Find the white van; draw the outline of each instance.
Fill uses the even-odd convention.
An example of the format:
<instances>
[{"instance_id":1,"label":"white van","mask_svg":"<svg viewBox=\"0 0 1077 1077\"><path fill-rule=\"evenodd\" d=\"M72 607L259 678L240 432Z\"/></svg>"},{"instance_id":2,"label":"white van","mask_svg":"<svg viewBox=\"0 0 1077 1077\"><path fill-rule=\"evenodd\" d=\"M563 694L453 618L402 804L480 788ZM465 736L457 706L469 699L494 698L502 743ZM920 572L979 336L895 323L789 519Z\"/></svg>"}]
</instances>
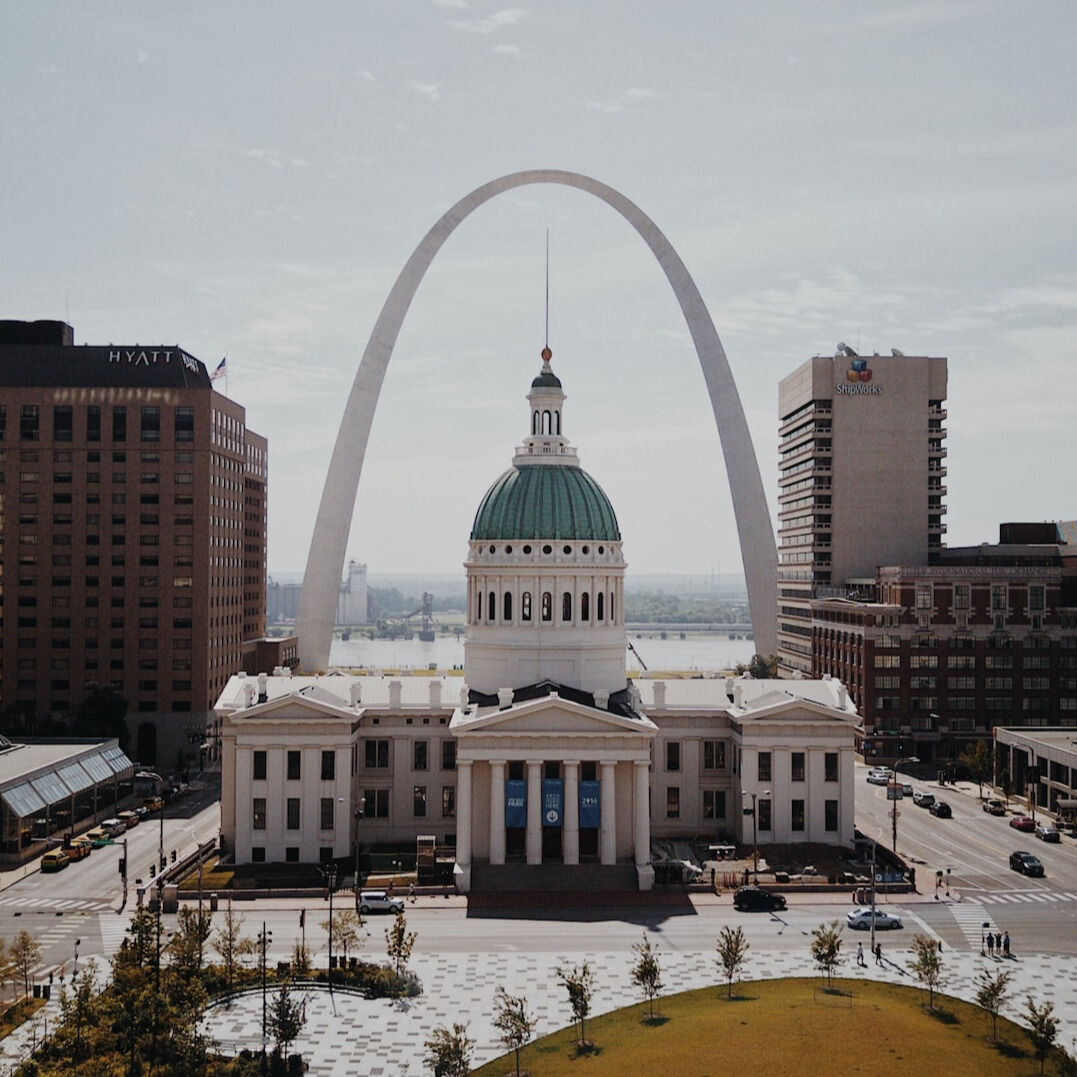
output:
<instances>
[{"instance_id":1,"label":"white van","mask_svg":"<svg viewBox=\"0 0 1077 1077\"><path fill-rule=\"evenodd\" d=\"M122 819L116 818L111 818L103 821L100 825L111 837L116 837L125 834L128 828L126 824Z\"/></svg>"}]
</instances>

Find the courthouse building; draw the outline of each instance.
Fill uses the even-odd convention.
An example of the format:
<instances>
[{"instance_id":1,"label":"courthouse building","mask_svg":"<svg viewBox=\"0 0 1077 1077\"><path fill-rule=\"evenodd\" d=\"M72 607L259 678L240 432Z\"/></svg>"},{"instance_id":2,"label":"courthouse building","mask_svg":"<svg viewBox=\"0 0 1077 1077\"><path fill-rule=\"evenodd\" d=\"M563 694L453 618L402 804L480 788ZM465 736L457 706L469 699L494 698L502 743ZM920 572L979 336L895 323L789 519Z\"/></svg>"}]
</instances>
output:
<instances>
[{"instance_id":1,"label":"courthouse building","mask_svg":"<svg viewBox=\"0 0 1077 1077\"><path fill-rule=\"evenodd\" d=\"M223 735L222 825L227 846L239 863L324 860L349 856L358 847L431 835L455 848L457 886L464 892L524 866L557 865L559 871L583 868L607 885L652 886L652 840L684 837L743 841L754 825L760 843L809 841L852 846L854 707L838 680L757 681L719 677L628 680L625 669L624 581L626 565L616 513L599 484L583 468L564 431L564 392L546 351L528 395L526 434L509 467L490 487L475 515L465 564L468 599L464 676L294 676L285 669L232 677L216 704Z\"/></svg>"}]
</instances>

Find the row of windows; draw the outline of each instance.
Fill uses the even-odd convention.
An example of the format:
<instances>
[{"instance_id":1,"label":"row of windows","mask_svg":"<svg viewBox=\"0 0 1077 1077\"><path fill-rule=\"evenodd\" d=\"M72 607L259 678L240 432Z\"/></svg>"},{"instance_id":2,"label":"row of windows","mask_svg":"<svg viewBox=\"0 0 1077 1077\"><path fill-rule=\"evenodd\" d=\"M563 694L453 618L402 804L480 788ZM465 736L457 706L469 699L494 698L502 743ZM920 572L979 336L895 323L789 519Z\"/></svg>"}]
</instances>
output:
<instances>
[{"instance_id":1,"label":"row of windows","mask_svg":"<svg viewBox=\"0 0 1077 1077\"><path fill-rule=\"evenodd\" d=\"M772 752L759 752L757 756L757 779L761 782L769 782L773 780L773 767ZM802 782L806 780L806 754L802 752L792 752L790 756L791 762L791 780L795 782ZM824 780L828 782L837 782L839 778L839 754L835 752L826 752L824 756Z\"/></svg>"},{"instance_id":2,"label":"row of windows","mask_svg":"<svg viewBox=\"0 0 1077 1077\"><path fill-rule=\"evenodd\" d=\"M73 442L75 430L75 409L69 405L54 405L52 411L52 439L57 442ZM174 441L183 443L195 440L194 408L190 406L178 406L172 409ZM21 441L40 441L42 409L39 405L21 405L19 435ZM159 442L161 438L161 410L159 406L146 405L140 408L140 440L144 442ZM128 431L128 409L124 404L111 407L110 439L114 442L126 442ZM102 438L102 406L90 405L85 410L84 423L86 442L99 442ZM0 404L0 441L6 437L6 407Z\"/></svg>"},{"instance_id":3,"label":"row of windows","mask_svg":"<svg viewBox=\"0 0 1077 1077\"><path fill-rule=\"evenodd\" d=\"M540 614L542 622L549 622L553 620L553 596L551 592L543 592L541 597ZM532 595L528 590L520 595L520 615L522 621L530 622L533 616L532 605ZM563 592L561 600L561 620L567 622L573 620L573 595L569 592ZM513 594L506 590L502 600L503 622L511 622L513 618ZM585 592L580 596L580 621L587 621L591 620L591 599L589 593ZM492 622L497 620L497 594L492 591L488 593L487 606L487 620ZM600 592L595 597L595 616L598 621L605 621L604 593ZM609 594L609 617L614 619L614 593ZM482 621L483 609L483 602L481 594L478 599L477 619Z\"/></svg>"},{"instance_id":4,"label":"row of windows","mask_svg":"<svg viewBox=\"0 0 1077 1077\"><path fill-rule=\"evenodd\" d=\"M365 739L364 744L364 769L387 769L390 765L389 751L390 741L386 739ZM412 744L412 770L423 771L429 769L429 742L425 740L414 740ZM441 740L441 769L449 771L456 769L456 743L454 739Z\"/></svg>"},{"instance_id":5,"label":"row of windows","mask_svg":"<svg viewBox=\"0 0 1077 1077\"><path fill-rule=\"evenodd\" d=\"M755 805L755 826L758 833L770 833L773 829L773 802L769 799L759 799ZM704 791L704 819L724 818L725 808L725 794L721 791ZM794 832L804 832L806 828L806 800L793 798L790 802L790 829ZM827 832L836 832L839 827L839 800L827 798L824 802L824 827ZM666 791L666 819L676 819L680 817L680 788L668 787ZM712 793L709 801L713 810L722 814L708 814L708 792Z\"/></svg>"}]
</instances>

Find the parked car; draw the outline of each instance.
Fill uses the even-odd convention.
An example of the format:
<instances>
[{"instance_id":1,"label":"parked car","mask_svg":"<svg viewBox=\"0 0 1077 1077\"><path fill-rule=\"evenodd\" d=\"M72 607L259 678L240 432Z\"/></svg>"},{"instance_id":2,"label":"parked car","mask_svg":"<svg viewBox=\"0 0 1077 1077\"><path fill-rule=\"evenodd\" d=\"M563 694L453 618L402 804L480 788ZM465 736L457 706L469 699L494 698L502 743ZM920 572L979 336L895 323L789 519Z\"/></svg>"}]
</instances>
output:
<instances>
[{"instance_id":1,"label":"parked car","mask_svg":"<svg viewBox=\"0 0 1077 1077\"><path fill-rule=\"evenodd\" d=\"M131 829L139 824L141 819L138 813L133 810L126 810L119 813L117 817L124 823L126 829Z\"/></svg>"},{"instance_id":2,"label":"parked car","mask_svg":"<svg viewBox=\"0 0 1077 1077\"><path fill-rule=\"evenodd\" d=\"M1021 815L1011 818L1009 822L1010 827L1023 832L1033 832L1036 826L1035 821L1030 817Z\"/></svg>"},{"instance_id":3,"label":"parked car","mask_svg":"<svg viewBox=\"0 0 1077 1077\"><path fill-rule=\"evenodd\" d=\"M112 843L112 834L102 826L94 828L87 832L83 837L91 842L92 848L98 848Z\"/></svg>"},{"instance_id":4,"label":"parked car","mask_svg":"<svg viewBox=\"0 0 1077 1077\"><path fill-rule=\"evenodd\" d=\"M936 800L929 806L930 813L935 816L941 818L952 818L952 810L947 802Z\"/></svg>"},{"instance_id":5,"label":"parked car","mask_svg":"<svg viewBox=\"0 0 1077 1077\"><path fill-rule=\"evenodd\" d=\"M935 800L934 795L929 792L922 791L914 792L913 799L914 804L920 807L930 808Z\"/></svg>"},{"instance_id":6,"label":"parked car","mask_svg":"<svg viewBox=\"0 0 1077 1077\"><path fill-rule=\"evenodd\" d=\"M1024 851L1014 851L1009 858L1009 865L1011 869L1032 877L1044 877L1044 869L1040 860L1031 853Z\"/></svg>"},{"instance_id":7,"label":"parked car","mask_svg":"<svg viewBox=\"0 0 1077 1077\"><path fill-rule=\"evenodd\" d=\"M52 849L43 854L40 864L40 869L43 873L60 871L68 866L70 859L66 853L61 849Z\"/></svg>"},{"instance_id":8,"label":"parked car","mask_svg":"<svg viewBox=\"0 0 1077 1077\"><path fill-rule=\"evenodd\" d=\"M1035 833L1038 838L1049 843L1056 843L1060 842L1060 832L1052 825L1048 823L1041 823L1036 826Z\"/></svg>"},{"instance_id":9,"label":"parked car","mask_svg":"<svg viewBox=\"0 0 1077 1077\"><path fill-rule=\"evenodd\" d=\"M360 900L360 913L365 914L373 912L385 912L398 913L403 911L404 907L403 900L389 896L387 892L382 890L361 891Z\"/></svg>"},{"instance_id":10,"label":"parked car","mask_svg":"<svg viewBox=\"0 0 1077 1077\"><path fill-rule=\"evenodd\" d=\"M733 901L735 908L740 911L778 911L785 910L787 906L786 898L780 894L773 893L757 886L745 886L736 890Z\"/></svg>"},{"instance_id":11,"label":"parked car","mask_svg":"<svg viewBox=\"0 0 1077 1077\"><path fill-rule=\"evenodd\" d=\"M900 784L903 797L910 798L914 796L914 789L911 783L905 782Z\"/></svg>"},{"instance_id":12,"label":"parked car","mask_svg":"<svg viewBox=\"0 0 1077 1077\"><path fill-rule=\"evenodd\" d=\"M155 812L163 810L164 806L164 801L162 797L155 795L145 797L142 805L150 812Z\"/></svg>"},{"instance_id":13,"label":"parked car","mask_svg":"<svg viewBox=\"0 0 1077 1077\"><path fill-rule=\"evenodd\" d=\"M870 907L853 909L847 916L847 925L854 930L867 930L871 927L873 916L876 930L903 929L903 923L899 918L878 908L873 911Z\"/></svg>"},{"instance_id":14,"label":"parked car","mask_svg":"<svg viewBox=\"0 0 1077 1077\"><path fill-rule=\"evenodd\" d=\"M890 782L891 773L888 769L874 768L868 771L867 782L871 784L882 785L886 785Z\"/></svg>"},{"instance_id":15,"label":"parked car","mask_svg":"<svg viewBox=\"0 0 1077 1077\"><path fill-rule=\"evenodd\" d=\"M79 860L89 856L93 848L92 841L85 836L81 836L71 840L64 850L71 861Z\"/></svg>"},{"instance_id":16,"label":"parked car","mask_svg":"<svg viewBox=\"0 0 1077 1077\"><path fill-rule=\"evenodd\" d=\"M128 828L126 822L119 818L113 818L105 819L100 825L100 829L104 830L110 838L114 838L125 833Z\"/></svg>"},{"instance_id":17,"label":"parked car","mask_svg":"<svg viewBox=\"0 0 1077 1077\"><path fill-rule=\"evenodd\" d=\"M987 813L998 816L1003 816L1006 812L1006 805L1002 800L996 799L988 799L982 803L982 810Z\"/></svg>"}]
</instances>

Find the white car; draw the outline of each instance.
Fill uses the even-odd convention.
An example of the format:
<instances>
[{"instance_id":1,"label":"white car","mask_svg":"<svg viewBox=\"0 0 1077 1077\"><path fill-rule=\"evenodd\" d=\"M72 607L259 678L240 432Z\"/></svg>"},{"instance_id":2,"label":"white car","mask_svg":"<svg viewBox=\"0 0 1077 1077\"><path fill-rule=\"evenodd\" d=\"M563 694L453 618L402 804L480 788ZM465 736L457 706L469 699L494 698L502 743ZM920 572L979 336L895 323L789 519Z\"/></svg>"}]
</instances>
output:
<instances>
[{"instance_id":1,"label":"white car","mask_svg":"<svg viewBox=\"0 0 1077 1077\"><path fill-rule=\"evenodd\" d=\"M868 771L867 782L871 784L881 785L885 785L889 784L891 777L891 772L887 769L876 768Z\"/></svg>"},{"instance_id":2,"label":"white car","mask_svg":"<svg viewBox=\"0 0 1077 1077\"><path fill-rule=\"evenodd\" d=\"M854 930L868 930L871 926L873 913L871 907L866 907L853 910L847 915L847 925ZM903 929L903 924L899 918L876 907L874 911L874 922L876 930Z\"/></svg>"},{"instance_id":3,"label":"white car","mask_svg":"<svg viewBox=\"0 0 1077 1077\"><path fill-rule=\"evenodd\" d=\"M387 892L383 890L361 891L359 909L361 914L366 914L374 912L389 912L395 914L404 911L404 904L403 900L389 896Z\"/></svg>"}]
</instances>

